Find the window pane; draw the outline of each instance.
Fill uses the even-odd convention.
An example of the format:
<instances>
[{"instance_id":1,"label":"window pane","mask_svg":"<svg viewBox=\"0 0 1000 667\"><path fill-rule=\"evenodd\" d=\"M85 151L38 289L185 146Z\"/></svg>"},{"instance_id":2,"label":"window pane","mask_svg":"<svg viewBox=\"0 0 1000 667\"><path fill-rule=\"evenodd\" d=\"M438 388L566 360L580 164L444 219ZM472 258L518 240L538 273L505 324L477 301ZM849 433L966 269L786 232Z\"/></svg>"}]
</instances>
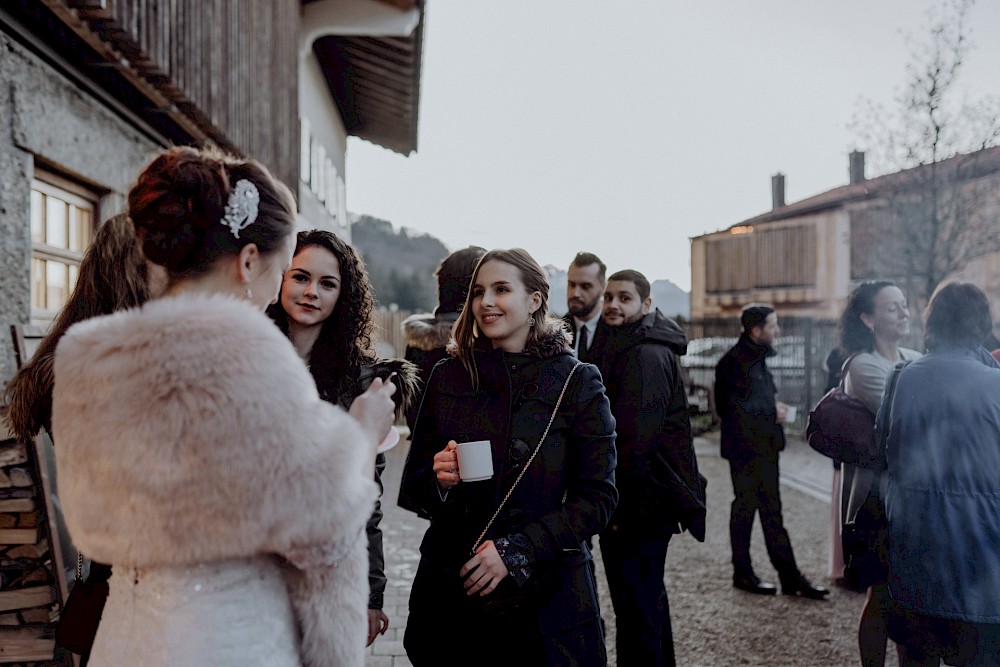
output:
<instances>
[{"instance_id":1,"label":"window pane","mask_svg":"<svg viewBox=\"0 0 1000 667\"><path fill-rule=\"evenodd\" d=\"M67 297L68 269L67 265L56 261L48 260L46 263L46 308L54 310L61 308L65 302Z\"/></svg>"},{"instance_id":2,"label":"window pane","mask_svg":"<svg viewBox=\"0 0 1000 667\"><path fill-rule=\"evenodd\" d=\"M31 263L31 307L34 309L45 309L45 260L32 258Z\"/></svg>"},{"instance_id":3,"label":"window pane","mask_svg":"<svg viewBox=\"0 0 1000 667\"><path fill-rule=\"evenodd\" d=\"M90 241L91 219L90 212L73 205L69 205L69 242L68 246L71 251L82 253L86 250Z\"/></svg>"},{"instance_id":4,"label":"window pane","mask_svg":"<svg viewBox=\"0 0 1000 667\"><path fill-rule=\"evenodd\" d=\"M80 251L82 254L89 246L93 237L93 212L89 209L81 208L77 210L80 227L79 232L81 244Z\"/></svg>"},{"instance_id":5,"label":"window pane","mask_svg":"<svg viewBox=\"0 0 1000 667\"><path fill-rule=\"evenodd\" d=\"M67 207L66 203L51 197L47 197L46 206L46 243L52 246L62 248L67 248Z\"/></svg>"},{"instance_id":6,"label":"window pane","mask_svg":"<svg viewBox=\"0 0 1000 667\"><path fill-rule=\"evenodd\" d=\"M44 242L44 227L43 223L44 205L44 198L42 194L36 190L32 190L30 202L31 214L31 235L32 241Z\"/></svg>"},{"instance_id":7,"label":"window pane","mask_svg":"<svg viewBox=\"0 0 1000 667\"><path fill-rule=\"evenodd\" d=\"M80 233L79 210L76 206L68 205L68 244L67 246L70 250L78 252L82 251L80 243Z\"/></svg>"}]
</instances>

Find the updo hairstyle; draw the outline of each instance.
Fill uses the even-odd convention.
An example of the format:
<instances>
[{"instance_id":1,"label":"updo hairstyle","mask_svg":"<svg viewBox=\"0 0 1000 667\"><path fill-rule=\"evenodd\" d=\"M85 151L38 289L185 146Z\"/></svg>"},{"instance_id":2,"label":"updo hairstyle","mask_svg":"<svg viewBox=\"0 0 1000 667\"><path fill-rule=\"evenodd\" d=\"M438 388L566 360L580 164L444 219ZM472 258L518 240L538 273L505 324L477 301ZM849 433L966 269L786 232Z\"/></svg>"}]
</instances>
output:
<instances>
[{"instance_id":1,"label":"updo hairstyle","mask_svg":"<svg viewBox=\"0 0 1000 667\"><path fill-rule=\"evenodd\" d=\"M235 255L247 244L254 243L262 254L266 255L278 249L295 227L295 204L291 192L260 163L231 157L214 150L201 150L189 147L174 147L160 154L141 174L128 196L129 213L145 255L149 260L166 268L171 278L205 272L221 255ZM239 231L239 238L235 237L229 226L222 222L232 188L241 178L252 182L258 189L260 199L256 221Z\"/></svg>"}]
</instances>

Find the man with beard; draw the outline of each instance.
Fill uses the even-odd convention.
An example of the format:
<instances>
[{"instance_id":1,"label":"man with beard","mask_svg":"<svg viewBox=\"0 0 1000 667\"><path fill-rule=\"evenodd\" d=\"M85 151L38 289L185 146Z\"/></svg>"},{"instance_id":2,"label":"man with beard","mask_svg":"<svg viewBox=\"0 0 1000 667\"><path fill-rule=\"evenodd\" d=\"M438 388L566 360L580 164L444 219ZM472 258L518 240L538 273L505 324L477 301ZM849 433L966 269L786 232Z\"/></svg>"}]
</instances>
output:
<instances>
[{"instance_id":1,"label":"man with beard","mask_svg":"<svg viewBox=\"0 0 1000 667\"><path fill-rule=\"evenodd\" d=\"M567 275L567 298L568 314L563 318L573 333L574 348L579 359L589 360L588 354L597 332L597 326L601 316L601 297L605 287L606 265L595 255L588 252L579 252L569 267Z\"/></svg>"},{"instance_id":2,"label":"man with beard","mask_svg":"<svg viewBox=\"0 0 1000 667\"><path fill-rule=\"evenodd\" d=\"M775 310L767 305L751 304L744 308L740 316L742 334L735 346L724 355L716 367L715 394L717 409L722 422L721 439L721 455L729 461L734 491L730 522L734 587L751 593L768 595L776 592L776 586L761 581L753 570L750 557L750 544L755 512L759 512L768 555L779 576L783 594L822 600L830 591L813 585L798 569L787 532L783 525L779 487L778 457L785 444L783 425L788 406L776 400L776 386L764 359L775 354L772 345L780 330Z\"/></svg>"},{"instance_id":3,"label":"man with beard","mask_svg":"<svg viewBox=\"0 0 1000 667\"><path fill-rule=\"evenodd\" d=\"M602 335L590 352L601 371L616 420L618 462L615 475L620 501L599 541L616 619L618 664L642 666L675 665L668 599L664 579L666 551L672 535L688 529L699 542L705 539L705 479L699 474L694 451L686 393L677 355L685 354L688 340L682 329L658 310L651 311L650 283L641 273L629 269L611 275L603 296Z\"/></svg>"}]
</instances>

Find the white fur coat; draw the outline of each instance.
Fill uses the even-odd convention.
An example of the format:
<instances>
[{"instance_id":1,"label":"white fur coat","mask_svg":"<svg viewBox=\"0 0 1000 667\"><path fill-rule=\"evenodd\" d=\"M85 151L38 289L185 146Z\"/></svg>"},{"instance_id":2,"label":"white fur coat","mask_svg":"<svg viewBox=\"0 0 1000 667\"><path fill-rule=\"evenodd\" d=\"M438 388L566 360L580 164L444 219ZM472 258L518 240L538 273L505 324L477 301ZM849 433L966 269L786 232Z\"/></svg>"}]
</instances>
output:
<instances>
[{"instance_id":1,"label":"white fur coat","mask_svg":"<svg viewBox=\"0 0 1000 667\"><path fill-rule=\"evenodd\" d=\"M307 665L362 665L367 631L367 557L363 530L378 491L373 480L373 448L355 421L342 410L320 399L306 367L277 326L247 303L219 295L160 298L138 309L86 321L69 329L56 352L53 421L61 501L75 546L94 560L128 568L185 565L265 554L283 555L305 568L284 567L285 579L300 630L302 661ZM334 553L344 557L333 567L303 565Z\"/></svg>"}]
</instances>

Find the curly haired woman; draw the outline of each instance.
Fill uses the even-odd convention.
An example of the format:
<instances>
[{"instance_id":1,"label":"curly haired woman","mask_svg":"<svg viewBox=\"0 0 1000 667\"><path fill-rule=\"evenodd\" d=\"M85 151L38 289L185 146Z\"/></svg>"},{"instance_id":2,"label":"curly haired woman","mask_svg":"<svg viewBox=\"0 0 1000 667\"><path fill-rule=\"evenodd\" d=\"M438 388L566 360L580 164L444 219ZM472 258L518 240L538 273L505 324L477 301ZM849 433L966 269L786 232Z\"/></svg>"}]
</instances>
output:
<instances>
[{"instance_id":1,"label":"curly haired woman","mask_svg":"<svg viewBox=\"0 0 1000 667\"><path fill-rule=\"evenodd\" d=\"M367 271L361 258L352 246L330 232L315 230L299 233L291 267L284 274L279 301L267 311L291 341L301 357L307 362L322 399L349 409L354 399L365 391L374 377L387 378L395 372L394 382L398 389L395 396L399 410L405 410L416 393L417 371L415 366L403 360L376 358L373 346L375 296ZM388 629L389 619L383 611L383 595L386 583L382 535L379 525L382 515L380 502L376 500L375 509L368 522L369 570L368 645ZM377 456L375 480L382 489L381 474L386 464L384 453Z\"/></svg>"}]
</instances>

